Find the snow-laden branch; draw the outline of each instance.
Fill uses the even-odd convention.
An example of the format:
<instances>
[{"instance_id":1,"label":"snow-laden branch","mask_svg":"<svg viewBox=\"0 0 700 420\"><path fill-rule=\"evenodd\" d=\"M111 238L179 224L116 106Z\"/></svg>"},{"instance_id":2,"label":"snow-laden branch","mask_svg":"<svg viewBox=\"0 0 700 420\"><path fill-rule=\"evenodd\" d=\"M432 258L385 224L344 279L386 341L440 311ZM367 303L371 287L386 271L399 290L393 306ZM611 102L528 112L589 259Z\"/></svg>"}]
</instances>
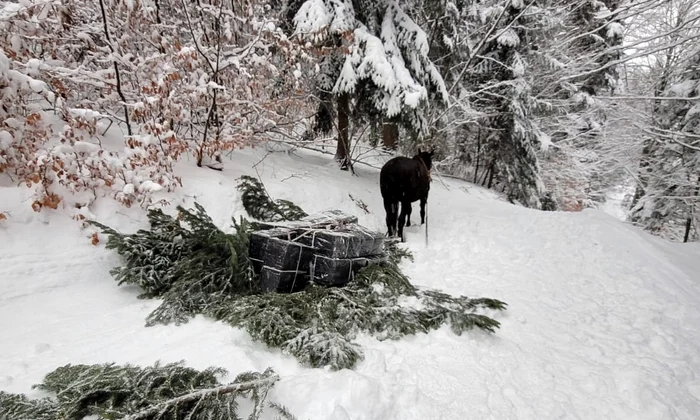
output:
<instances>
[{"instance_id":1,"label":"snow-laden branch","mask_svg":"<svg viewBox=\"0 0 700 420\"><path fill-rule=\"evenodd\" d=\"M700 136L690 134L681 132L666 130L656 127L637 127L647 134L653 137L663 138L669 140L686 148L695 151L700 152L700 146L695 146L691 144L686 143L678 139L679 136L684 136L700 139Z\"/></svg>"},{"instance_id":2,"label":"snow-laden branch","mask_svg":"<svg viewBox=\"0 0 700 420\"><path fill-rule=\"evenodd\" d=\"M632 100L665 101L691 101L700 100L700 96L682 97L660 96L646 95L638 95L634 96L630 95L622 95L618 96L596 96L597 99L618 101L619 100Z\"/></svg>"},{"instance_id":3,"label":"snow-laden branch","mask_svg":"<svg viewBox=\"0 0 700 420\"><path fill-rule=\"evenodd\" d=\"M598 17L605 19L604 23L590 30L575 35L562 41L552 46L554 50L564 50L566 45L570 45L578 40L597 34L600 31L610 25L610 21L613 20L624 21L632 17L639 15L655 8L662 4L666 0L649 0L641 2L632 2L626 5L620 7L614 11L606 15ZM617 16L634 8L639 8L629 15Z\"/></svg>"},{"instance_id":4,"label":"snow-laden branch","mask_svg":"<svg viewBox=\"0 0 700 420\"><path fill-rule=\"evenodd\" d=\"M695 40L700 39L700 34L658 46L618 59L610 61L604 65L594 69L559 78L558 82L564 82L598 73L607 69L618 66L632 60L642 57L648 56L654 53L688 43Z\"/></svg>"},{"instance_id":5,"label":"snow-laden branch","mask_svg":"<svg viewBox=\"0 0 700 420\"><path fill-rule=\"evenodd\" d=\"M177 397L152 406L145 410L123 417L122 420L141 420L150 418L153 416L166 411L171 407L175 407L187 403L204 400L206 398L210 397L235 393L239 393L271 386L273 384L280 379L278 374L276 374L251 381L230 384L218 387L200 390L195 392Z\"/></svg>"},{"instance_id":6,"label":"snow-laden branch","mask_svg":"<svg viewBox=\"0 0 700 420\"><path fill-rule=\"evenodd\" d=\"M490 39L491 35L496 29L501 20L507 11L507 7L503 7L498 17L493 23L489 29L479 42L470 53L467 61L463 65L463 69L455 79L452 87L448 90L448 94L451 94L455 87L457 86L464 75L469 68L471 62L481 50L487 41L487 39ZM532 0L528 6L528 7L535 2ZM438 120L441 116L437 118Z\"/></svg>"}]
</instances>

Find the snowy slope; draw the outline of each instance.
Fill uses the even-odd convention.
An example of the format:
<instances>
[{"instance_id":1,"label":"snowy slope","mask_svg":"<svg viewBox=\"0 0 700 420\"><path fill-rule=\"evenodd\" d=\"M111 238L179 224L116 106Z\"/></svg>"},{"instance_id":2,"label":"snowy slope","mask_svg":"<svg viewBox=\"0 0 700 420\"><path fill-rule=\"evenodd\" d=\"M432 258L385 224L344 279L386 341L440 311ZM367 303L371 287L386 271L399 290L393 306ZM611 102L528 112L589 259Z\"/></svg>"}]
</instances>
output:
<instances>
[{"instance_id":1,"label":"snowy slope","mask_svg":"<svg viewBox=\"0 0 700 420\"><path fill-rule=\"evenodd\" d=\"M700 246L667 243L636 230L597 210L566 214L534 211L504 203L492 193L462 182L435 179L429 201L429 247L425 247L422 227L408 227L408 246L414 253L416 262L402 266L415 284L441 289L449 293L497 298L509 303L508 310L496 318L503 324L494 336L478 331L456 337L448 328L396 341L379 342L367 336L361 339L366 358L353 372L303 368L292 358L252 341L247 333L201 317L183 326L144 327L144 319L158 303L136 299L137 289L117 287L107 272L118 260L115 254L90 244L89 234L63 212L34 214L29 207L30 191L14 187L0 187L0 210L10 210L10 218L0 223L0 390L40 395L29 387L60 364L72 363L130 362L140 364L184 359L191 367L223 366L232 374L272 366L283 377L270 396L303 419L698 419L700 402ZM291 199L309 212L337 207L353 213L368 227L385 230L377 170L358 165L358 177L338 170L330 158L309 152L265 154L263 150L236 151L223 173L199 168L185 162L179 166L185 186L172 203L190 205L195 197L220 226L229 227L231 216L244 214L235 189L235 177L259 172L272 197ZM91 209L98 220L127 232L145 226L143 213L102 199ZM366 214L347 195L364 201L372 213ZM420 221L416 202L412 221Z\"/></svg>"}]
</instances>

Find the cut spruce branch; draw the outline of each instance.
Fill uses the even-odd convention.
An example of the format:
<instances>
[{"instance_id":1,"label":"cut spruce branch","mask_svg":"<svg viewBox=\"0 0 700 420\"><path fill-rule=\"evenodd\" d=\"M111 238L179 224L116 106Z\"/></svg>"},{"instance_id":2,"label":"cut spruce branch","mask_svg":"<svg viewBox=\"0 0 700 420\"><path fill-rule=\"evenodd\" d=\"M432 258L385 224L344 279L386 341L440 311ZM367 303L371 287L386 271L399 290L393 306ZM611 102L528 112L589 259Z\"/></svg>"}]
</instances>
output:
<instances>
[{"instance_id":1,"label":"cut spruce branch","mask_svg":"<svg viewBox=\"0 0 700 420\"><path fill-rule=\"evenodd\" d=\"M278 375L270 368L262 372L247 372L239 374L232 383L221 384L217 378L227 373L224 369L211 367L202 372L185 366L181 362L162 365L158 363L152 366L142 367L130 365L101 364L91 365L67 365L59 367L45 376L43 383L33 386L49 393L49 397L38 399L30 399L23 395L0 392L0 418L4 420L54 420L58 419L79 420L89 416L105 419L140 420L210 419L223 420L243 417L239 411L239 401L248 400L252 406L252 411L247 418L251 420L259 420L264 413L271 412L287 420L293 420L294 416L283 406L267 401L267 394L279 379Z\"/></svg>"},{"instance_id":2,"label":"cut spruce branch","mask_svg":"<svg viewBox=\"0 0 700 420\"><path fill-rule=\"evenodd\" d=\"M273 200L267 192L262 182L250 176L242 175L237 189L242 193L242 202L245 209L252 218L262 221L290 221L300 219L308 215L302 209L290 201L281 199Z\"/></svg>"},{"instance_id":3,"label":"cut spruce branch","mask_svg":"<svg viewBox=\"0 0 700 420\"><path fill-rule=\"evenodd\" d=\"M311 283L298 293L262 293L248 259L248 243L252 224L242 218L234 224L234 233L226 234L216 227L199 204L194 211L179 207L177 219L155 209L148 212L152 230L141 230L133 234L122 234L95 222L108 235L107 248L114 249L124 257L124 265L113 269L111 273L120 284L135 284L145 289L143 297L163 299L163 303L147 317L147 325L186 322L198 313L246 330L253 339L291 355L305 365L313 367L329 366L333 370L354 367L363 357L362 348L354 341L359 333L368 333L379 339L399 339L406 335L428 332L447 324L457 334L476 328L493 333L501 324L483 312L504 310L507 304L495 299L474 299L451 296L438 291L416 288L401 271L399 265L404 258L412 258L411 253L394 243L385 244L386 261L371 264L357 272L353 281L343 288L330 288ZM242 177L241 183L255 190L249 195L256 198L245 206L251 213L275 219L281 214L299 219L304 212L292 203L294 211L269 210L271 205L261 183L252 183L250 177Z\"/></svg>"},{"instance_id":4,"label":"cut spruce branch","mask_svg":"<svg viewBox=\"0 0 700 420\"><path fill-rule=\"evenodd\" d=\"M172 407L176 407L189 404L213 397L217 397L230 394L248 392L260 388L272 386L280 378L276 374L245 382L235 383L201 390L173 398L152 406L146 409L127 416L122 419L127 420L140 420L153 418L160 413L166 412Z\"/></svg>"}]
</instances>

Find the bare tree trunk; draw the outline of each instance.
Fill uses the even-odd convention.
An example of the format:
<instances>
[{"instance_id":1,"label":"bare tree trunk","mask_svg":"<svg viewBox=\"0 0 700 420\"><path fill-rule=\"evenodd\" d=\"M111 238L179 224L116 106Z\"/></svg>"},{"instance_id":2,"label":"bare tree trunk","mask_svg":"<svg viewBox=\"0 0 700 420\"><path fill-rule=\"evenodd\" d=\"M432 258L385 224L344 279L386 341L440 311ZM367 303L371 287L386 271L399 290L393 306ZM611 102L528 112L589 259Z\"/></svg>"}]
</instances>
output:
<instances>
[{"instance_id":1,"label":"bare tree trunk","mask_svg":"<svg viewBox=\"0 0 700 420\"><path fill-rule=\"evenodd\" d=\"M119 69L116 58L112 58L115 72L116 84L116 90L123 104L125 116L125 121L127 128L127 134L131 137L132 131L129 119L129 115L126 98L122 90L122 84ZM100 5L106 41L112 55L117 54L111 40L107 18L104 4L104 0L100 0Z\"/></svg>"},{"instance_id":2,"label":"bare tree trunk","mask_svg":"<svg viewBox=\"0 0 700 420\"><path fill-rule=\"evenodd\" d=\"M391 150L395 150L397 146L399 134L398 126L393 123L384 123L383 128L382 134L383 140L383 145L385 149Z\"/></svg>"},{"instance_id":3,"label":"bare tree trunk","mask_svg":"<svg viewBox=\"0 0 700 420\"><path fill-rule=\"evenodd\" d=\"M155 0L154 3L156 11L156 22L159 26L162 22L161 23L160 13L160 9L159 0ZM162 46L158 48L161 49L162 47Z\"/></svg>"},{"instance_id":4,"label":"bare tree trunk","mask_svg":"<svg viewBox=\"0 0 700 420\"><path fill-rule=\"evenodd\" d=\"M478 174L480 161L481 141L481 127L479 126L477 137L477 143L476 162L475 166L474 181L473 181L476 185L478 178Z\"/></svg>"},{"instance_id":5,"label":"bare tree trunk","mask_svg":"<svg viewBox=\"0 0 700 420\"><path fill-rule=\"evenodd\" d=\"M689 216L686 221L685 231L684 236L683 242L686 243L688 242L689 238L690 231L692 226L692 216Z\"/></svg>"},{"instance_id":6,"label":"bare tree trunk","mask_svg":"<svg viewBox=\"0 0 700 420\"><path fill-rule=\"evenodd\" d=\"M371 147L377 147L379 143L379 119L375 117L372 117L371 122L370 143Z\"/></svg>"},{"instance_id":7,"label":"bare tree trunk","mask_svg":"<svg viewBox=\"0 0 700 420\"><path fill-rule=\"evenodd\" d=\"M492 162L489 168L489 177L487 187L489 189L493 188L492 187L493 181L495 173L495 164L492 160Z\"/></svg>"},{"instance_id":8,"label":"bare tree trunk","mask_svg":"<svg viewBox=\"0 0 700 420\"><path fill-rule=\"evenodd\" d=\"M693 209L693 205L691 204L690 214L687 217L683 242L686 243L688 242L690 236L690 232L693 224L694 214ZM698 177L697 184L695 191L695 197L698 197L700 194L700 177Z\"/></svg>"},{"instance_id":9,"label":"bare tree trunk","mask_svg":"<svg viewBox=\"0 0 700 420\"><path fill-rule=\"evenodd\" d=\"M218 89L213 89L211 104L206 118L202 141L197 151L197 166L202 168L205 148L208 143L208 139L210 128L217 131L214 137L218 137L220 130L218 114L218 108L217 97ZM211 79L216 85L220 83L219 77L222 43L222 27L221 22L223 15L223 1L219 6L219 10L214 25L215 32L216 40L216 61L214 65L209 64L212 71ZM195 33L190 25L190 32L194 38ZM207 165L209 168L220 170L220 169Z\"/></svg>"},{"instance_id":10,"label":"bare tree trunk","mask_svg":"<svg viewBox=\"0 0 700 420\"><path fill-rule=\"evenodd\" d=\"M337 99L338 123L338 139L335 159L340 162L342 170L348 170L350 165L349 150L349 93L341 93Z\"/></svg>"},{"instance_id":11,"label":"bare tree trunk","mask_svg":"<svg viewBox=\"0 0 700 420\"><path fill-rule=\"evenodd\" d=\"M480 182L481 186L485 186L486 184L489 173L489 168L487 167L484 171L483 176Z\"/></svg>"}]
</instances>

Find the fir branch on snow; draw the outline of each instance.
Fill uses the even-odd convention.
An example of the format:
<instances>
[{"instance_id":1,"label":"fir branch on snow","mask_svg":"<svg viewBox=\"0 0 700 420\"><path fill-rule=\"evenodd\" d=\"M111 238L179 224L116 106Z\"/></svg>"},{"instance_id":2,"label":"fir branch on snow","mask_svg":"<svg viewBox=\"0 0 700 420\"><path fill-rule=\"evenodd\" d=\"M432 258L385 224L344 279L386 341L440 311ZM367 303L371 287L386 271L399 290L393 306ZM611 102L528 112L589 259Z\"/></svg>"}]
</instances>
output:
<instances>
[{"instance_id":1,"label":"fir branch on snow","mask_svg":"<svg viewBox=\"0 0 700 420\"><path fill-rule=\"evenodd\" d=\"M367 332L380 339L398 339L406 335L430 331L448 323L457 335L476 327L493 333L500 323L475 311L483 308L503 310L507 304L494 299L470 299L464 296L454 297L436 291L416 289L401 272L397 264L399 258L394 253L387 262L373 264L359 271L353 282L342 288L328 288L311 284L302 292L291 294L272 294L251 295L235 299L235 303L226 301L211 314L216 318L246 329L254 339L265 342L268 346L281 348L283 352L294 355L303 364L315 367L328 365L333 369L352 368L362 357L361 348L353 341L359 332Z\"/></svg>"},{"instance_id":2,"label":"fir branch on snow","mask_svg":"<svg viewBox=\"0 0 700 420\"><path fill-rule=\"evenodd\" d=\"M294 356L303 364L314 367L330 366L334 370L353 367L363 356L362 348L354 341L358 333L368 333L380 339L398 339L406 335L430 331L448 323L457 335L476 327L493 333L499 326L498 321L477 312L482 309L504 310L507 304L494 299L470 299L464 296L454 297L437 291L417 289L398 267L403 258L413 259L411 253L395 244L386 244L387 261L371 264L359 271L352 282L342 288L332 288L311 284L297 294L260 293L248 261L248 238L252 230L246 220L234 224L235 234L224 234L214 224L198 204L196 212L179 209L179 219L170 219L159 210L151 210L148 217L155 222L153 232L142 230L132 235L123 235L103 226L104 231L111 235L106 245L126 257L126 264L111 271L120 283L136 284L146 288L146 296L162 297L165 301L147 318L147 325L185 322L199 313L244 329L255 339Z\"/></svg>"},{"instance_id":3,"label":"fir branch on snow","mask_svg":"<svg viewBox=\"0 0 700 420\"><path fill-rule=\"evenodd\" d=\"M136 284L146 291L139 298L163 298L163 302L148 318L147 325L174 322L179 325L200 312L215 299L230 295L243 295L256 292L257 288L247 255L250 224L241 218L240 225L234 221L235 234L227 234L218 229L200 205L195 203L196 211L191 211L178 206L177 220L158 209L149 210L148 217L152 230L140 230L130 235L121 234L97 222L90 222L110 235L106 245L107 249L114 249L126 260L125 265L114 268L110 272L119 284Z\"/></svg>"},{"instance_id":4,"label":"fir branch on snow","mask_svg":"<svg viewBox=\"0 0 700 420\"><path fill-rule=\"evenodd\" d=\"M284 221L298 220L308 215L302 209L293 203L287 200L279 199L273 201L269 196L266 191L263 184L258 180L248 175L244 175L239 178L238 190L242 192L242 200L244 207L250 216L258 220L275 222Z\"/></svg>"},{"instance_id":5,"label":"fir branch on snow","mask_svg":"<svg viewBox=\"0 0 700 420\"><path fill-rule=\"evenodd\" d=\"M186 367L181 362L162 365L158 363L144 368L130 365L121 366L113 364L87 365L65 365L48 374L42 383L33 387L52 393L53 397L31 400L25 396L0 392L0 416L3 420L38 419L73 419L78 420L91 415L106 419L152 420L199 419L222 419L238 418L238 399L245 398L250 399L254 408L248 419L258 419L266 406L287 419L294 418L285 407L266 401L267 394L279 378L270 368L263 372L248 372L238 375L234 381L228 384L220 384L216 377L227 373L223 368L211 368L201 371Z\"/></svg>"},{"instance_id":6,"label":"fir branch on snow","mask_svg":"<svg viewBox=\"0 0 700 420\"><path fill-rule=\"evenodd\" d=\"M53 420L60 418L60 414L59 408L55 401L47 398L32 400L28 399L25 395L11 394L0 390L0 420L23 420L27 419L38 420Z\"/></svg>"}]
</instances>

